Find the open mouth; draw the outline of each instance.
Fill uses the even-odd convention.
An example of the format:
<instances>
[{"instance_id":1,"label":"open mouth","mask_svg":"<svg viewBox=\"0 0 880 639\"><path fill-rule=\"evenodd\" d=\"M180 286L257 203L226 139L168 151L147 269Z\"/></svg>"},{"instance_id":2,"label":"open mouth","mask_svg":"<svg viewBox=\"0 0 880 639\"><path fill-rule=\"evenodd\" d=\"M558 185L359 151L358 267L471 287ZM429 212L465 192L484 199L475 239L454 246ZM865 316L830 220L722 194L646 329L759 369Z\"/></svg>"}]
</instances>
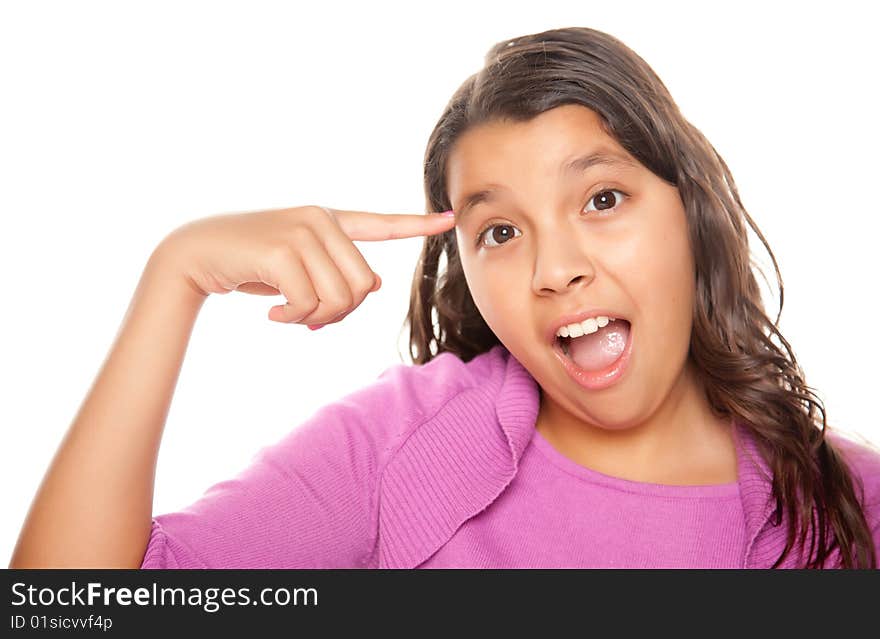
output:
<instances>
[{"instance_id":1,"label":"open mouth","mask_svg":"<svg viewBox=\"0 0 880 639\"><path fill-rule=\"evenodd\" d=\"M564 337L556 335L556 343L563 354L584 370L597 371L606 368L621 356L624 350L628 339L631 326L628 320L621 318L616 318L597 328L595 322L586 334L582 328L577 335Z\"/></svg>"},{"instance_id":2,"label":"open mouth","mask_svg":"<svg viewBox=\"0 0 880 639\"><path fill-rule=\"evenodd\" d=\"M590 389L603 388L615 382L624 372L632 347L632 326L628 320L619 318L589 334L567 337L556 336L553 348L569 374L581 385Z\"/></svg>"}]
</instances>

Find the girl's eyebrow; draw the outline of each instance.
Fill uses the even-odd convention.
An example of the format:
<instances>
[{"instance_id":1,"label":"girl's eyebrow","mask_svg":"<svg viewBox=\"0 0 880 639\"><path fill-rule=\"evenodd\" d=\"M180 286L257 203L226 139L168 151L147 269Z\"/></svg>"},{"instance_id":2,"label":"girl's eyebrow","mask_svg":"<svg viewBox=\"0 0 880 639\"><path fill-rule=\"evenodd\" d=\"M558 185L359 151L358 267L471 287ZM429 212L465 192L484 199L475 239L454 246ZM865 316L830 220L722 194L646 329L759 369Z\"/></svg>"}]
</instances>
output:
<instances>
[{"instance_id":1,"label":"girl's eyebrow","mask_svg":"<svg viewBox=\"0 0 880 639\"><path fill-rule=\"evenodd\" d=\"M629 169L636 168L637 164L630 159L614 151L603 149L599 149L592 152L580 155L561 165L559 170L560 176L569 176L583 173L594 166L600 165L623 169ZM490 183L484 188L467 194L462 198L463 204L456 212L456 223L461 225L466 215L470 213L475 206L493 200L499 190L510 190L506 186L494 183Z\"/></svg>"}]
</instances>

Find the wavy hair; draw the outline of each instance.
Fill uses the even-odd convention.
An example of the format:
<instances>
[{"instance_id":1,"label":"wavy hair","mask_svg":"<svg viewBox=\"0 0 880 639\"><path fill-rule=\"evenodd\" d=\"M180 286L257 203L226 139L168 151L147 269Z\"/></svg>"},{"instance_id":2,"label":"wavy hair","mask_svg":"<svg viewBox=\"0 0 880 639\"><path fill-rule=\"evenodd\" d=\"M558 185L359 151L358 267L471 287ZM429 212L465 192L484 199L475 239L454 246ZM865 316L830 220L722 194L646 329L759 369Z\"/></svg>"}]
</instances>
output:
<instances>
[{"instance_id":1,"label":"wavy hair","mask_svg":"<svg viewBox=\"0 0 880 639\"><path fill-rule=\"evenodd\" d=\"M811 543L804 568L821 568L838 548L841 568L877 567L871 532L853 484L861 481L849 469L837 447L825 437L825 407L809 386L789 343L777 328L784 298L781 274L770 247L743 205L728 167L713 146L680 112L663 82L640 56L611 35L590 28L562 28L497 42L487 53L482 70L467 78L448 102L430 136L424 158L424 185L428 212L452 209L446 190L446 169L449 152L458 138L471 127L490 121L522 122L563 104L580 104L599 114L604 130L651 172L677 187L684 205L696 269L693 325L688 356L704 379L709 402L720 415L736 416L753 435L761 453L773 472L773 494L776 504L772 525L780 525L784 508L788 519L786 546L772 567L777 568L796 546L803 551L809 530ZM500 343L477 309L467 286L453 230L426 237L411 287L411 301L403 328L409 327L409 355L415 364L424 364L442 352L451 352L466 362ZM779 290L779 313L773 323L765 313L749 249L746 224L751 227L771 257Z\"/></svg>"}]
</instances>

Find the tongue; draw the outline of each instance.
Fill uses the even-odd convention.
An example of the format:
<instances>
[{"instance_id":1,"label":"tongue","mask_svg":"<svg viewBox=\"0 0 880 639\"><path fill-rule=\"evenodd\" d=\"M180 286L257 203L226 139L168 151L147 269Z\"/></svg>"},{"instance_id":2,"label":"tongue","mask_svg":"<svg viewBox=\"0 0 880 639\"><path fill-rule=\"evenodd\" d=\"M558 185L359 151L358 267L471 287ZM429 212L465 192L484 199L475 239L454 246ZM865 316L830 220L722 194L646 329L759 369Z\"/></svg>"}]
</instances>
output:
<instances>
[{"instance_id":1,"label":"tongue","mask_svg":"<svg viewBox=\"0 0 880 639\"><path fill-rule=\"evenodd\" d=\"M619 319L601 328L597 332L579 337L570 339L568 344L570 358L582 369L593 371L601 370L607 367L620 357L625 347L629 335L630 325L625 320Z\"/></svg>"}]
</instances>

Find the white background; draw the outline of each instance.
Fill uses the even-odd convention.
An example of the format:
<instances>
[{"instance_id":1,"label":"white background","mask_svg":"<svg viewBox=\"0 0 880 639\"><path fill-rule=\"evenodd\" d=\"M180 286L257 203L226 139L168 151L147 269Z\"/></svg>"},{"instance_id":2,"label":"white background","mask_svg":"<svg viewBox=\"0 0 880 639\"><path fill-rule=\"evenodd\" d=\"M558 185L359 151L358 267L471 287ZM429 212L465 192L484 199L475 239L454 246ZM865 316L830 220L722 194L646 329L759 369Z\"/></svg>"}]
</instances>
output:
<instances>
[{"instance_id":1,"label":"white background","mask_svg":"<svg viewBox=\"0 0 880 639\"><path fill-rule=\"evenodd\" d=\"M878 251L876 62L880 57L874 25L862 3L753 3L558 2L371 3L155 2L5 2L0 10L0 200L4 292L2 314L2 513L0 552L9 553L43 474L107 355L149 254L167 233L189 220L220 213L310 204L391 213L424 213L422 161L427 138L447 100L496 41L552 28L584 25L609 32L630 46L656 70L689 120L703 131L729 164L747 209L759 224L780 263L786 291L781 327L836 427L880 443L875 384ZM276 441L322 406L373 381L406 351L402 323L422 238L357 244L384 284L343 322L315 331L267 320L268 309L284 299L235 293L208 298L195 326L169 414L158 465L153 513L176 511L197 499L208 486L240 472L259 448ZM776 289L766 295L768 314L776 317ZM770 263L752 236L759 261Z\"/></svg>"}]
</instances>

